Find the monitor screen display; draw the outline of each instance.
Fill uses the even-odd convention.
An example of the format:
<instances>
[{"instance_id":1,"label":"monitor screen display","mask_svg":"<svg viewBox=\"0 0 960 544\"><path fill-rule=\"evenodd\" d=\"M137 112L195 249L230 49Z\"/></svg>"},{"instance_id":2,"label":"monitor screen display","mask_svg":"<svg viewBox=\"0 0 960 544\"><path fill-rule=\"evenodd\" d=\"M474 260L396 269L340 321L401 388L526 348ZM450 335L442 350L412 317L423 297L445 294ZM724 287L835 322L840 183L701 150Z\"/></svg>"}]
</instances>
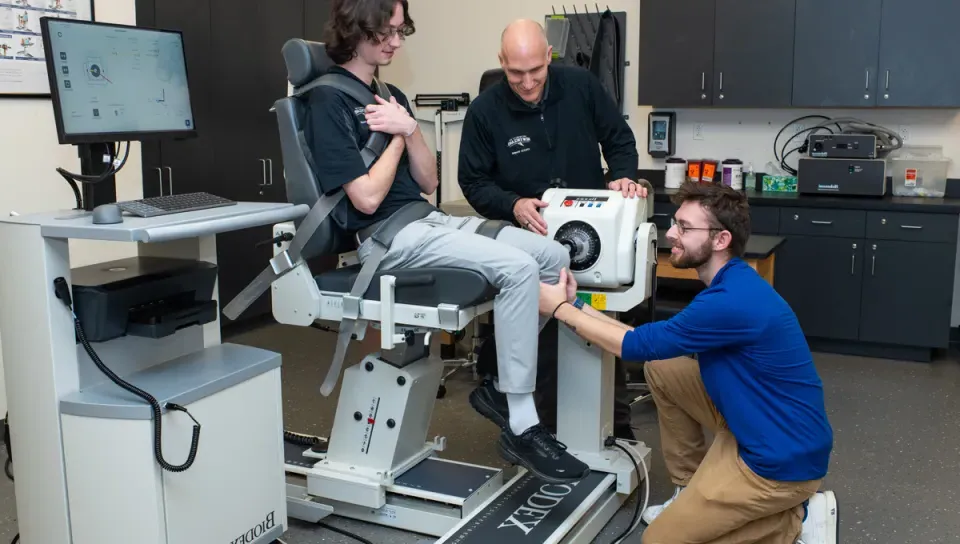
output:
<instances>
[{"instance_id":1,"label":"monitor screen display","mask_svg":"<svg viewBox=\"0 0 960 544\"><path fill-rule=\"evenodd\" d=\"M148 135L194 133L195 127L189 91L182 35L178 32L60 19L45 19L42 24L45 42L45 50L60 138L63 143L136 140Z\"/></svg>"}]
</instances>

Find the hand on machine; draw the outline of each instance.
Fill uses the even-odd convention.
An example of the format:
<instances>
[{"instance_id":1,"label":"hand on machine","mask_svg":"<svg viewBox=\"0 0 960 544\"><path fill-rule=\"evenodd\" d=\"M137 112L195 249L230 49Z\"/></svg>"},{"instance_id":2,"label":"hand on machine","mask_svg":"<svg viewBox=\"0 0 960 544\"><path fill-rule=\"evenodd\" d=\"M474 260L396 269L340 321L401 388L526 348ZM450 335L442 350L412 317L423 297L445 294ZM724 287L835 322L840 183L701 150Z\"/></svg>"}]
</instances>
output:
<instances>
[{"instance_id":1,"label":"hand on machine","mask_svg":"<svg viewBox=\"0 0 960 544\"><path fill-rule=\"evenodd\" d=\"M524 228L546 236L548 232L548 225L540 211L550 205L545 200L534 198L521 198L514 203L513 212L516 222ZM647 198L649 183L642 179L640 183L624 178L607 183L607 188L611 191L620 192L624 198Z\"/></svg>"}]
</instances>

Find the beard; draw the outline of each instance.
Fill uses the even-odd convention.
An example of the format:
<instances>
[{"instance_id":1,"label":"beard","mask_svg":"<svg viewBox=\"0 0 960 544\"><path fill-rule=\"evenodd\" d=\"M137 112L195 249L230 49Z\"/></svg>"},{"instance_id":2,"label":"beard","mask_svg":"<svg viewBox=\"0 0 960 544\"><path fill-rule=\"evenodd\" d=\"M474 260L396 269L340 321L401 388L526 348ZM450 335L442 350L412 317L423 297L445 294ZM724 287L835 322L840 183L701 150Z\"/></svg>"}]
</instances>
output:
<instances>
[{"instance_id":1,"label":"beard","mask_svg":"<svg viewBox=\"0 0 960 544\"><path fill-rule=\"evenodd\" d=\"M679 246L681 250L680 254L671 253L670 260L670 264L677 269L699 268L708 262L712 256L713 252L711 247L712 241L707 239L700 247L695 249Z\"/></svg>"}]
</instances>

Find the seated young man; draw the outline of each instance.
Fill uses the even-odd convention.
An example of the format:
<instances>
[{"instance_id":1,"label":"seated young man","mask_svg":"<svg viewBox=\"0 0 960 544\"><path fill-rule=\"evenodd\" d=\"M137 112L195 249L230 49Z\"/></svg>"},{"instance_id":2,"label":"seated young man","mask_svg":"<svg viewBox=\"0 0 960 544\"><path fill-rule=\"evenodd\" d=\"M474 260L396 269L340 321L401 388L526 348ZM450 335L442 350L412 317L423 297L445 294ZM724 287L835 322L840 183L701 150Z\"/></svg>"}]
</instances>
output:
<instances>
[{"instance_id":1,"label":"seated young man","mask_svg":"<svg viewBox=\"0 0 960 544\"><path fill-rule=\"evenodd\" d=\"M477 271L500 290L494 302L500 390L506 395L509 409L508 421L501 421L500 452L509 461L520 464L549 482L572 482L588 475L588 467L569 453L540 423L534 401L538 331L547 322L538 315L539 283L557 283L561 269L569 265L569 254L559 243L512 226L502 230L495 240L475 232L483 219L452 217L437 211L404 227L395 237L380 266L386 268L457 267ZM391 100L367 106L330 87L318 87L309 93L304 133L313 156L321 189L328 194L342 187L347 196L332 216L346 232L355 233L359 241L358 256L363 263L372 252L369 237L380 223L409 203L424 200L422 193L433 194L438 184L435 157L425 143L406 96L394 86L390 86ZM406 0L333 0L326 45L327 53L337 65L330 69L371 86L377 66L388 65L414 28ZM368 171L359 152L373 130L392 135L389 146Z\"/></svg>"},{"instance_id":2,"label":"seated young man","mask_svg":"<svg viewBox=\"0 0 960 544\"><path fill-rule=\"evenodd\" d=\"M541 285L541 314L555 317L601 348L630 360L646 361L645 374L657 407L665 464L677 491L665 505L649 507L642 516L649 525L642 538L642 543L704 543L835 544L838 536L835 498L831 492L817 493L827 471L834 437L825 411L823 387L796 316L776 290L742 259L751 227L746 196L723 185L688 183L674 196L679 208L667 236L672 248L670 263L677 268L695 268L706 287L685 309L671 319L630 328L575 300L576 282L564 271L557 285ZM712 446L705 443L704 426L714 434Z\"/></svg>"}]
</instances>

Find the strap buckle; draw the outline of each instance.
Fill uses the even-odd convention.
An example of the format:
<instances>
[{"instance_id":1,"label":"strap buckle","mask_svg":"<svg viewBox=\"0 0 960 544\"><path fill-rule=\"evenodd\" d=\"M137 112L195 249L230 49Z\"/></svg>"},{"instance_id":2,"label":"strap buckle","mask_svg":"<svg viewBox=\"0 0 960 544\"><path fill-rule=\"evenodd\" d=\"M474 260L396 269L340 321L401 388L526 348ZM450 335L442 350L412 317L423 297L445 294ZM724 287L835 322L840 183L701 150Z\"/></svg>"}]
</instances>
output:
<instances>
[{"instance_id":1,"label":"strap buckle","mask_svg":"<svg viewBox=\"0 0 960 544\"><path fill-rule=\"evenodd\" d=\"M278 278L293 268L295 265L288 251L284 249L284 251L275 255L269 262L274 273Z\"/></svg>"},{"instance_id":2,"label":"strap buckle","mask_svg":"<svg viewBox=\"0 0 960 544\"><path fill-rule=\"evenodd\" d=\"M361 302L361 297L348 294L343 296L342 303L342 319L347 319L355 321L359 319Z\"/></svg>"}]
</instances>

